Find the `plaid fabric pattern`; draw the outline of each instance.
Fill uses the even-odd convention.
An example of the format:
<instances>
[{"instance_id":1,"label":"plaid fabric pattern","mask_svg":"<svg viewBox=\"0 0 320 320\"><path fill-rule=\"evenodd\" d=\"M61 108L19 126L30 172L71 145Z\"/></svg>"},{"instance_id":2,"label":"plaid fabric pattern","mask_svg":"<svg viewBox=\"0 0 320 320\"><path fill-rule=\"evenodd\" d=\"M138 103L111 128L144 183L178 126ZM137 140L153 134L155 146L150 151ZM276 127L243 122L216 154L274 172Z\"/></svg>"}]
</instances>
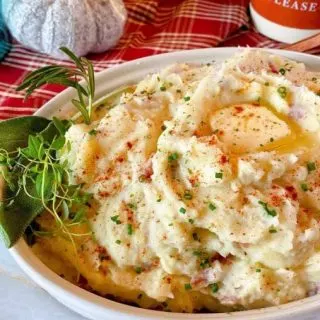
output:
<instances>
[{"instance_id":1,"label":"plaid fabric pattern","mask_svg":"<svg viewBox=\"0 0 320 320\"><path fill-rule=\"evenodd\" d=\"M128 21L123 35L116 47L102 54L89 55L94 64L96 72L130 60L156 54L180 50L221 46L247 46L277 48L280 44L257 33L251 25L248 15L248 8L249 0L146 0L142 1L132 0L125 0L125 4L128 11ZM19 44L14 43L10 52L0 64L0 119L32 114L40 107L64 88L53 85L48 85L34 93L32 97L24 101L24 94L15 90L27 73L43 66L54 63L69 66L70 62L56 60L43 54L34 52ZM311 53L320 53L320 47Z\"/></svg>"}]
</instances>

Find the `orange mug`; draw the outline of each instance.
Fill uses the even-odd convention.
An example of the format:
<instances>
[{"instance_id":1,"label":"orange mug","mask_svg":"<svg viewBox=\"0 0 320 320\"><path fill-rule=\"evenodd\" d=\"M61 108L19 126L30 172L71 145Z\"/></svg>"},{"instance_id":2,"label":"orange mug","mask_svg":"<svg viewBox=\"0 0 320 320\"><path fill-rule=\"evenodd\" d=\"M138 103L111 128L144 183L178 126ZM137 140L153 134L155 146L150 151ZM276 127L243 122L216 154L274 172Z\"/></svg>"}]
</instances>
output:
<instances>
[{"instance_id":1,"label":"orange mug","mask_svg":"<svg viewBox=\"0 0 320 320\"><path fill-rule=\"evenodd\" d=\"M258 31L273 39L288 43L292 43L303 39L319 32L320 32L320 0L251 0L250 9L253 21Z\"/></svg>"}]
</instances>

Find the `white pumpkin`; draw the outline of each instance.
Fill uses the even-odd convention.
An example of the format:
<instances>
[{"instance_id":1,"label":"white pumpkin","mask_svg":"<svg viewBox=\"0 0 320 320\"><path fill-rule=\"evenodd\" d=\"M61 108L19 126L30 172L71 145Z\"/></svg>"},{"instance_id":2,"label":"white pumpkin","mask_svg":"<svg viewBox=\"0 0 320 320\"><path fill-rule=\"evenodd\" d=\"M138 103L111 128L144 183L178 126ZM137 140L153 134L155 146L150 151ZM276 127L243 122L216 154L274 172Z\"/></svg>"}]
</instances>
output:
<instances>
[{"instance_id":1,"label":"white pumpkin","mask_svg":"<svg viewBox=\"0 0 320 320\"><path fill-rule=\"evenodd\" d=\"M83 56L90 52L103 52L115 45L121 37L126 20L127 14L122 0L4 0L2 3L2 11L4 19L13 36L21 43L31 48L58 58L66 58L58 49L62 46L66 46L78 55Z\"/></svg>"}]
</instances>

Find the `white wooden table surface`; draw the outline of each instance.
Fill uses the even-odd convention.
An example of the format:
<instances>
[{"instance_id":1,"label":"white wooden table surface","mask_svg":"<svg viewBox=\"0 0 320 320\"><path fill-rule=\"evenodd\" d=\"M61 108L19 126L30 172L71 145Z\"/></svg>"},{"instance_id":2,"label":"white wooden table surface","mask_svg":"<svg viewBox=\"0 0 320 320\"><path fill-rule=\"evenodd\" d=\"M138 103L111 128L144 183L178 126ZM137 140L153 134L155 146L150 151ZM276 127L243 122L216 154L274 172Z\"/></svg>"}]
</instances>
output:
<instances>
[{"instance_id":1,"label":"white wooden table surface","mask_svg":"<svg viewBox=\"0 0 320 320\"><path fill-rule=\"evenodd\" d=\"M84 320L84 318L71 311L59 303L43 290L39 287L31 280L24 273L15 262L5 247L0 242L0 319L13 320L55 320L59 319L68 320Z\"/></svg>"}]
</instances>

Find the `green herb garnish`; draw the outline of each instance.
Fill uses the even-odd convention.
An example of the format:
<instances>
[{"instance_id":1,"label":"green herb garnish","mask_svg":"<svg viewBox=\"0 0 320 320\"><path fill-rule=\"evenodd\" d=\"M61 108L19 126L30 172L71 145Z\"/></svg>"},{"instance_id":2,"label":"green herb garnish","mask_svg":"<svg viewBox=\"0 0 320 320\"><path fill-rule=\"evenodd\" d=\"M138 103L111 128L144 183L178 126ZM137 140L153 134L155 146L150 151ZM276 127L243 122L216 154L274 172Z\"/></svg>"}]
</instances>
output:
<instances>
[{"instance_id":1,"label":"green herb garnish","mask_svg":"<svg viewBox=\"0 0 320 320\"><path fill-rule=\"evenodd\" d=\"M210 267L210 263L208 258L203 259L200 263L200 267L203 269Z\"/></svg>"},{"instance_id":2,"label":"green herb garnish","mask_svg":"<svg viewBox=\"0 0 320 320\"><path fill-rule=\"evenodd\" d=\"M211 211L212 211L216 210L216 206L212 203L208 203L210 204L208 206Z\"/></svg>"},{"instance_id":3,"label":"green herb garnish","mask_svg":"<svg viewBox=\"0 0 320 320\"><path fill-rule=\"evenodd\" d=\"M279 72L281 75L285 75L286 71L284 68L280 68L279 71Z\"/></svg>"},{"instance_id":4,"label":"green herb garnish","mask_svg":"<svg viewBox=\"0 0 320 320\"><path fill-rule=\"evenodd\" d=\"M212 293L217 293L219 289L219 287L218 283L214 283L210 285L210 286Z\"/></svg>"},{"instance_id":5,"label":"green herb garnish","mask_svg":"<svg viewBox=\"0 0 320 320\"><path fill-rule=\"evenodd\" d=\"M275 209L269 207L267 203L266 202L258 201L259 204L263 207L267 214L273 217L274 217L277 215L277 211L276 213Z\"/></svg>"},{"instance_id":6,"label":"green herb garnish","mask_svg":"<svg viewBox=\"0 0 320 320\"><path fill-rule=\"evenodd\" d=\"M202 253L200 250L195 250L194 252L193 250L193 255L199 257L203 254Z\"/></svg>"},{"instance_id":7,"label":"green herb garnish","mask_svg":"<svg viewBox=\"0 0 320 320\"><path fill-rule=\"evenodd\" d=\"M141 274L142 272L142 268L140 267L135 267L135 271L137 274Z\"/></svg>"},{"instance_id":8,"label":"green herb garnish","mask_svg":"<svg viewBox=\"0 0 320 320\"><path fill-rule=\"evenodd\" d=\"M112 221L118 225L122 223L121 222L119 219L119 215L114 215L116 216L112 216L111 219Z\"/></svg>"},{"instance_id":9,"label":"green herb garnish","mask_svg":"<svg viewBox=\"0 0 320 320\"><path fill-rule=\"evenodd\" d=\"M127 224L127 231L128 235L132 235L133 233L133 229L132 224Z\"/></svg>"},{"instance_id":10,"label":"green herb garnish","mask_svg":"<svg viewBox=\"0 0 320 320\"><path fill-rule=\"evenodd\" d=\"M277 90L282 99L286 98L287 94L287 90L286 87L282 87L284 86L280 87L277 89Z\"/></svg>"},{"instance_id":11,"label":"green herb garnish","mask_svg":"<svg viewBox=\"0 0 320 320\"><path fill-rule=\"evenodd\" d=\"M97 130L93 129L89 131L88 134L92 136L96 136L97 134Z\"/></svg>"},{"instance_id":12,"label":"green herb garnish","mask_svg":"<svg viewBox=\"0 0 320 320\"><path fill-rule=\"evenodd\" d=\"M71 185L69 177L71 173L67 161L61 162L60 153L70 149L71 145L66 140L64 136L72 121L82 117L85 123L90 124L93 108L103 106L112 98L119 97L124 92L133 92L133 87L121 88L103 97L94 103L95 83L93 66L87 59L76 57L68 48L60 48L74 62L75 68L70 68L57 65L45 67L31 73L27 76L17 90L26 90L26 98L43 85L48 84L58 84L75 88L78 94L78 98L71 101L79 111L70 121L60 120L54 117L52 121L39 117L23 117L0 122L0 174L3 178L5 183L0 200L0 233L6 245L10 247L22 236L27 229L36 235L52 235L59 234L70 239L75 249L75 243L73 239L76 236L91 235L91 232L81 234L72 232L72 228L87 221L87 212L90 205L91 195L83 191L83 184ZM35 229L33 220L43 211L50 213L55 218L55 223L49 232ZM98 133L93 129L89 132L90 136ZM84 80L84 84L79 84L78 80ZM122 223L117 219L115 223Z\"/></svg>"},{"instance_id":13,"label":"green herb garnish","mask_svg":"<svg viewBox=\"0 0 320 320\"><path fill-rule=\"evenodd\" d=\"M186 209L182 207L179 209L179 211L180 213L185 214L186 213Z\"/></svg>"},{"instance_id":14,"label":"green herb garnish","mask_svg":"<svg viewBox=\"0 0 320 320\"><path fill-rule=\"evenodd\" d=\"M303 192L304 190L304 192L308 191L308 185L305 183L301 183L300 186Z\"/></svg>"},{"instance_id":15,"label":"green herb garnish","mask_svg":"<svg viewBox=\"0 0 320 320\"><path fill-rule=\"evenodd\" d=\"M184 285L186 291L193 289L192 288L191 284L189 283L188 283Z\"/></svg>"},{"instance_id":16,"label":"green herb garnish","mask_svg":"<svg viewBox=\"0 0 320 320\"><path fill-rule=\"evenodd\" d=\"M66 47L62 47L61 49L75 64L76 68L70 68L56 65L43 67L31 73L25 78L20 86L18 86L17 91L26 89L26 98L30 96L35 90L46 84L57 84L75 88L78 94L78 100L74 99L72 101L73 105L80 111L84 119L85 123L90 124L95 93L95 84L94 69L92 63L84 57L78 57ZM81 85L77 80L82 79L86 82L85 86Z\"/></svg>"},{"instance_id":17,"label":"green herb garnish","mask_svg":"<svg viewBox=\"0 0 320 320\"><path fill-rule=\"evenodd\" d=\"M43 211L50 213L56 221L56 228L46 233L61 233L67 235L74 245L73 234L69 228L87 222L86 215L91 195L81 191L81 185L70 185L69 180L69 173L66 163L59 163L58 154L65 146L65 137L61 134L67 130L69 122L55 119L47 124L47 128L35 134L20 133L27 136L27 141L21 139L18 148L16 139L13 143L13 147L9 146L6 140L0 143L0 156L1 162L0 173L7 184L0 205L0 228L1 234L7 246L12 246L24 232L36 216ZM14 121L31 122L30 118L21 118ZM7 126L7 122L1 122L0 127ZM40 121L36 116L33 121Z\"/></svg>"},{"instance_id":18,"label":"green herb garnish","mask_svg":"<svg viewBox=\"0 0 320 320\"><path fill-rule=\"evenodd\" d=\"M308 162L307 165L308 174L309 173L313 171L316 170L316 166L315 162Z\"/></svg>"},{"instance_id":19,"label":"green herb garnish","mask_svg":"<svg viewBox=\"0 0 320 320\"><path fill-rule=\"evenodd\" d=\"M222 179L223 177L223 173L222 172L219 172L215 173L215 178L218 179Z\"/></svg>"},{"instance_id":20,"label":"green herb garnish","mask_svg":"<svg viewBox=\"0 0 320 320\"><path fill-rule=\"evenodd\" d=\"M129 208L133 210L137 210L137 205L134 203L129 203L127 204Z\"/></svg>"},{"instance_id":21,"label":"green herb garnish","mask_svg":"<svg viewBox=\"0 0 320 320\"><path fill-rule=\"evenodd\" d=\"M179 157L178 153L171 153L168 157L168 161L171 162L176 161Z\"/></svg>"}]
</instances>

